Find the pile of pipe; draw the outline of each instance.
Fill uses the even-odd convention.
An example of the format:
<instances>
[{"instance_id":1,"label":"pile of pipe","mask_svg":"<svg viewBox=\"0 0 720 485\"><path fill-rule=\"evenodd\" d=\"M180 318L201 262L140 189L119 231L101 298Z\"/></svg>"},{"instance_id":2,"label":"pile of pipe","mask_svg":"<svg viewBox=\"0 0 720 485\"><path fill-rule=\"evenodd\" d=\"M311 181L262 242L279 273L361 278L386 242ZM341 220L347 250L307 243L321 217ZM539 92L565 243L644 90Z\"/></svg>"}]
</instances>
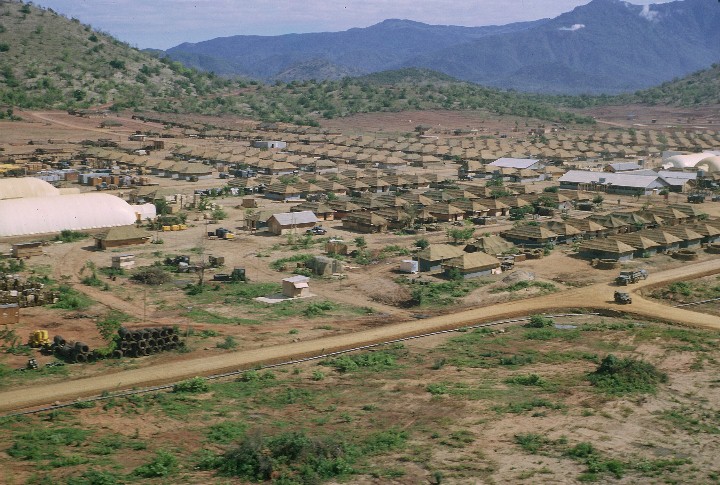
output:
<instances>
[{"instance_id":1,"label":"pile of pipe","mask_svg":"<svg viewBox=\"0 0 720 485\"><path fill-rule=\"evenodd\" d=\"M95 353L91 352L88 345L79 341L67 341L62 337L57 334L54 338L50 348L55 356L67 362L74 363L83 363L93 361L96 359Z\"/></svg>"},{"instance_id":2,"label":"pile of pipe","mask_svg":"<svg viewBox=\"0 0 720 485\"><path fill-rule=\"evenodd\" d=\"M137 357L144 356L170 350L176 350L185 344L181 341L176 329L172 327L167 326L165 327L155 327L134 329L120 328L118 332L119 338L117 341L116 348L112 353L112 357L119 358L126 356L133 357Z\"/></svg>"}]
</instances>

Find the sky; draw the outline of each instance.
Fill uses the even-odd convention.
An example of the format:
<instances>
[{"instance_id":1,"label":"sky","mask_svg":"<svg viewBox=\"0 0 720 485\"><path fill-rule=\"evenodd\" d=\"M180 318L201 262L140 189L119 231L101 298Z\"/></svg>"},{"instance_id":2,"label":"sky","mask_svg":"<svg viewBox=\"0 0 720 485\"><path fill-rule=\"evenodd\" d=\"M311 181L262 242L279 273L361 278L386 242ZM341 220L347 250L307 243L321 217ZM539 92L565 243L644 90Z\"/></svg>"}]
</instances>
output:
<instances>
[{"instance_id":1,"label":"sky","mask_svg":"<svg viewBox=\"0 0 720 485\"><path fill-rule=\"evenodd\" d=\"M390 18L407 19L431 24L472 26L495 25L553 17L586 3L590 0L34 0L35 5L49 8L70 18L75 18L136 47L166 49L184 42L194 42L232 35L276 35L294 33L340 31L355 27L366 27ZM663 3L668 0L631 0L635 4Z\"/></svg>"}]
</instances>

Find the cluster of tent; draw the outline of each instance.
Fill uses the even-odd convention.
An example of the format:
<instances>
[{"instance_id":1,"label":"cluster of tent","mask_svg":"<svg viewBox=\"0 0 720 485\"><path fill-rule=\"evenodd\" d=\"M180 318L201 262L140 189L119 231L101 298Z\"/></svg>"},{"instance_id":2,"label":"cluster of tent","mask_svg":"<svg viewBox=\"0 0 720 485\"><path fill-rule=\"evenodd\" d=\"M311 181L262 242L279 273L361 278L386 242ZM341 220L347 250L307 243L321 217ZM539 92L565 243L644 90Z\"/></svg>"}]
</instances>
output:
<instances>
[{"instance_id":1,"label":"cluster of tent","mask_svg":"<svg viewBox=\"0 0 720 485\"><path fill-rule=\"evenodd\" d=\"M687 154L682 155L680 154L669 157L664 161L663 168L667 169L674 168L682 169L691 168L695 168L699 170L703 170L708 173L720 173L720 152L716 152L707 152Z\"/></svg>"}]
</instances>

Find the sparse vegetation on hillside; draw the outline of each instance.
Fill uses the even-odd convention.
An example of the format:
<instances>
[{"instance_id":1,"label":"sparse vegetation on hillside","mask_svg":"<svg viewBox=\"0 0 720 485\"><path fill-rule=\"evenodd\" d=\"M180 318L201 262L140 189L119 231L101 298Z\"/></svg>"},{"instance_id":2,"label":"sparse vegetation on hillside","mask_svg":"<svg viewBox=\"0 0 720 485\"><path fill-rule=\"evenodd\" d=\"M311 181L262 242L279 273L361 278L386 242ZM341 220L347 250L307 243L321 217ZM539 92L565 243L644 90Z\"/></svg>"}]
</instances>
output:
<instances>
[{"instance_id":1,"label":"sparse vegetation on hillside","mask_svg":"<svg viewBox=\"0 0 720 485\"><path fill-rule=\"evenodd\" d=\"M12 0L1 2L0 8L0 104L24 108L87 108L99 105L127 108L148 107L162 99L166 109L173 109L174 99L185 96L210 94L232 83L185 67L179 63L153 57L107 35L96 31L76 19L68 19L50 9L46 9Z\"/></svg>"}]
</instances>

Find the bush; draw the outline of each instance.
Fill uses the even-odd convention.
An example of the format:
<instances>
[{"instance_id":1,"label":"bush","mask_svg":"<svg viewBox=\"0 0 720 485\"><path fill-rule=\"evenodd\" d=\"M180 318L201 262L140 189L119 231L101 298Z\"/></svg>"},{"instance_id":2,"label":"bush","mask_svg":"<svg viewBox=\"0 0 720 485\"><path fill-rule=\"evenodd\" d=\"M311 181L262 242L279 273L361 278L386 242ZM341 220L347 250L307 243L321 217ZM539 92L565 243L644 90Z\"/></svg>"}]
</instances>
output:
<instances>
[{"instance_id":1,"label":"bush","mask_svg":"<svg viewBox=\"0 0 720 485\"><path fill-rule=\"evenodd\" d=\"M526 434L519 434L514 436L515 443L519 445L524 451L534 454L538 452L543 445L547 442L547 439L541 435L532 433Z\"/></svg>"},{"instance_id":2,"label":"bush","mask_svg":"<svg viewBox=\"0 0 720 485\"><path fill-rule=\"evenodd\" d=\"M133 473L134 475L145 478L166 477L176 472L178 467L178 462L176 457L167 451L160 450L158 451L154 460L135 469Z\"/></svg>"},{"instance_id":3,"label":"bush","mask_svg":"<svg viewBox=\"0 0 720 485\"><path fill-rule=\"evenodd\" d=\"M651 393L655 391L658 384L667 382L668 378L666 374L658 370L650 363L630 358L619 358L609 353L602 361L594 373L589 374L588 378L592 384L608 394L619 395L635 393Z\"/></svg>"},{"instance_id":4,"label":"bush","mask_svg":"<svg viewBox=\"0 0 720 485\"><path fill-rule=\"evenodd\" d=\"M140 283L152 286L158 286L163 284L169 282L172 277L160 267L154 266L150 267L140 268L131 277L131 279Z\"/></svg>"},{"instance_id":5,"label":"bush","mask_svg":"<svg viewBox=\"0 0 720 485\"><path fill-rule=\"evenodd\" d=\"M536 328L540 328L551 327L554 325L554 321L551 318L540 315L531 315L529 322L525 327Z\"/></svg>"},{"instance_id":6,"label":"bush","mask_svg":"<svg viewBox=\"0 0 720 485\"><path fill-rule=\"evenodd\" d=\"M209 386L205 378L199 377L194 377L196 378L189 379L173 385L173 393L203 393L209 391Z\"/></svg>"},{"instance_id":7,"label":"bush","mask_svg":"<svg viewBox=\"0 0 720 485\"><path fill-rule=\"evenodd\" d=\"M271 437L266 437L258 433L247 435L240 440L238 446L226 453L219 461L219 470L222 475L240 477L253 481L273 480L279 483L314 484L324 480L352 473L352 457L348 452L350 448L346 441L333 437L309 437L303 432L289 432Z\"/></svg>"},{"instance_id":8,"label":"bush","mask_svg":"<svg viewBox=\"0 0 720 485\"><path fill-rule=\"evenodd\" d=\"M59 235L55 236L54 241L60 241L65 243L69 243L79 241L88 238L89 234L82 232L70 230L62 230Z\"/></svg>"},{"instance_id":9,"label":"bush","mask_svg":"<svg viewBox=\"0 0 720 485\"><path fill-rule=\"evenodd\" d=\"M415 245L421 249L423 249L427 248L430 244L430 242L425 238L421 238L415 241Z\"/></svg>"},{"instance_id":10,"label":"bush","mask_svg":"<svg viewBox=\"0 0 720 485\"><path fill-rule=\"evenodd\" d=\"M226 349L234 349L238 347L238 344L235 338L231 336L226 336L224 341L216 344L217 348Z\"/></svg>"},{"instance_id":11,"label":"bush","mask_svg":"<svg viewBox=\"0 0 720 485\"><path fill-rule=\"evenodd\" d=\"M327 312L332 310L336 307L332 302L327 301L314 303L309 304L303 311L303 315L310 318L319 316L323 315Z\"/></svg>"},{"instance_id":12,"label":"bush","mask_svg":"<svg viewBox=\"0 0 720 485\"><path fill-rule=\"evenodd\" d=\"M506 378L506 383L512 384L516 384L526 386L542 386L546 383L541 377L536 374L528 374L526 375L521 375L513 376L507 379Z\"/></svg>"}]
</instances>

